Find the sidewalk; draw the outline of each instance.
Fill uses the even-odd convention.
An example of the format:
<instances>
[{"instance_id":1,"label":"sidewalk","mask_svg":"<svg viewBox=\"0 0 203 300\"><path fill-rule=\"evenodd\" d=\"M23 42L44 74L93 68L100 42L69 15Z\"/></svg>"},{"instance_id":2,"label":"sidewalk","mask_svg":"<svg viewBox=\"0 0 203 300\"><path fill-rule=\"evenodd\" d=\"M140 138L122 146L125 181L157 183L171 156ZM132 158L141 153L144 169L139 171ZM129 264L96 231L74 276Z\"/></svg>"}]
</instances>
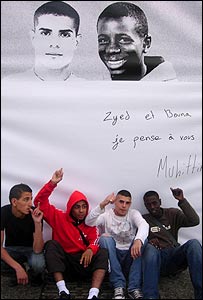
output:
<instances>
[{"instance_id":1,"label":"sidewalk","mask_svg":"<svg viewBox=\"0 0 203 300\"><path fill-rule=\"evenodd\" d=\"M10 286L11 280L11 276L7 274L3 274L1 277L1 299L58 299L58 294L57 289L55 283L52 281L47 282L44 286L38 287L33 287L29 285L25 286ZM191 284L189 275L188 270L183 272L176 278L161 278L160 283L160 291L161 299L194 299L193 290L192 284ZM72 299L87 299L88 292L90 287L90 282L83 282L79 281L77 282L73 282L68 284L68 286L72 296ZM107 279L103 283L99 297L101 299L112 299L113 292L110 288Z\"/></svg>"}]
</instances>

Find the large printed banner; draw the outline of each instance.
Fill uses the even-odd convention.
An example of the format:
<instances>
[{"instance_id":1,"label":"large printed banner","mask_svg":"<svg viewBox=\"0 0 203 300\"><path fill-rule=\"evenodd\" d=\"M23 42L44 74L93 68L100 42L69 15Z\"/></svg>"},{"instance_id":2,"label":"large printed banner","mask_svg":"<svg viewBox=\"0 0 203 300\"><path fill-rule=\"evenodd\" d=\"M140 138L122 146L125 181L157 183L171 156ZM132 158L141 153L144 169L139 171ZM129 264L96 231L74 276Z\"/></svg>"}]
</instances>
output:
<instances>
[{"instance_id":1,"label":"large printed banner","mask_svg":"<svg viewBox=\"0 0 203 300\"><path fill-rule=\"evenodd\" d=\"M65 209L67 200L71 193L76 189L81 191L88 197L91 207L94 207L110 193L123 189L127 189L132 193L133 199L132 207L146 213L142 197L147 190L155 190L159 193L163 207L178 207L176 202L170 191L170 187L177 188L182 188L186 197L202 219L202 192L201 177L202 173L201 150L201 83L153 83L89 81L79 83L49 82L38 83L20 82L11 84L7 83L2 86L2 205L7 204L9 189L15 184L22 182L31 186L34 196L38 191L51 177L54 171L62 167L64 171L64 177L51 196L50 201L59 208ZM180 230L180 243L192 237L201 241L201 232L202 224L195 227ZM49 226L45 224L45 239L51 238Z\"/></svg>"},{"instance_id":2,"label":"large printed banner","mask_svg":"<svg viewBox=\"0 0 203 300\"><path fill-rule=\"evenodd\" d=\"M178 207L177 202L171 194L170 188L182 188L185 196L196 210L202 223L202 203L201 120L202 38L202 1L120 1L62 1L1 1L1 56L2 116L2 174L1 205L9 203L8 196L10 188L14 185L21 182L28 184L33 190L33 197L51 177L54 171L62 167L64 171L64 177L49 199L59 208L65 209L68 197L76 189L86 194L93 208L109 194L124 189L130 190L133 197L133 207L144 213L143 194L149 190L155 190L159 193L163 207ZM201 225L191 228L180 229L180 243L194 237L202 242ZM45 223L45 239L51 238L51 230Z\"/></svg>"}]
</instances>

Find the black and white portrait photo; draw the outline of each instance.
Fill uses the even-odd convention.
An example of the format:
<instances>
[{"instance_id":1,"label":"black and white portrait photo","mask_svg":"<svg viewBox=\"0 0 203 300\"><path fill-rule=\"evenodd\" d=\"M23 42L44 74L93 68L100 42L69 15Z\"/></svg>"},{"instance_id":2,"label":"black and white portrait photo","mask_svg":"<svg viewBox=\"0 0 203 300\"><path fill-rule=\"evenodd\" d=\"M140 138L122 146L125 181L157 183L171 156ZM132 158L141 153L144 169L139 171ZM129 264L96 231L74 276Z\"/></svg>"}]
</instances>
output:
<instances>
[{"instance_id":1,"label":"black and white portrait photo","mask_svg":"<svg viewBox=\"0 0 203 300\"><path fill-rule=\"evenodd\" d=\"M7 77L11 80L56 81L91 80L167 81L201 81L201 1L79 1L1 1L1 8L2 78Z\"/></svg>"}]
</instances>

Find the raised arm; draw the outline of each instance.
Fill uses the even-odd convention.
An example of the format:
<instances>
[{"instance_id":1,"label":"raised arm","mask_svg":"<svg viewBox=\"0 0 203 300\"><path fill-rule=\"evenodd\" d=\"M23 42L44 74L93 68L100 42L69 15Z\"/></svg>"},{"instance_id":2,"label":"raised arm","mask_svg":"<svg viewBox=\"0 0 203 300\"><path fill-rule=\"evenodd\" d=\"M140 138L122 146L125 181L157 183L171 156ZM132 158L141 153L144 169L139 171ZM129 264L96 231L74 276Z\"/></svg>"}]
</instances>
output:
<instances>
[{"instance_id":1,"label":"raised arm","mask_svg":"<svg viewBox=\"0 0 203 300\"><path fill-rule=\"evenodd\" d=\"M199 224L200 220L198 215L194 209L187 200L184 196L183 190L179 188L174 188L176 189L170 188L171 191L175 199L179 201L178 204L182 211L182 215L180 210L179 221L181 226L186 227L195 226Z\"/></svg>"},{"instance_id":2,"label":"raised arm","mask_svg":"<svg viewBox=\"0 0 203 300\"><path fill-rule=\"evenodd\" d=\"M41 253L43 249L44 243L43 237L42 226L43 213L40 209L40 203L38 203L38 207L33 210L31 208L31 214L34 222L35 228L35 230L33 236L33 251L36 253Z\"/></svg>"},{"instance_id":3,"label":"raised arm","mask_svg":"<svg viewBox=\"0 0 203 300\"><path fill-rule=\"evenodd\" d=\"M44 214L44 218L49 225L51 225L56 210L55 206L50 204L49 201L49 197L58 183L62 180L63 176L63 170L62 168L60 169L55 171L48 183L45 184L40 190L36 196L34 200L34 204L37 208L39 202L40 204L40 209L43 213Z\"/></svg>"},{"instance_id":4,"label":"raised arm","mask_svg":"<svg viewBox=\"0 0 203 300\"><path fill-rule=\"evenodd\" d=\"M57 169L52 176L51 181L54 185L59 183L63 178L63 170L61 167L58 171Z\"/></svg>"},{"instance_id":5,"label":"raised arm","mask_svg":"<svg viewBox=\"0 0 203 300\"><path fill-rule=\"evenodd\" d=\"M112 193L106 197L102 202L89 212L85 220L86 225L91 226L96 226L103 225L104 219L100 217L105 211L105 207L109 204L113 204L116 198L114 194L115 193Z\"/></svg>"}]
</instances>

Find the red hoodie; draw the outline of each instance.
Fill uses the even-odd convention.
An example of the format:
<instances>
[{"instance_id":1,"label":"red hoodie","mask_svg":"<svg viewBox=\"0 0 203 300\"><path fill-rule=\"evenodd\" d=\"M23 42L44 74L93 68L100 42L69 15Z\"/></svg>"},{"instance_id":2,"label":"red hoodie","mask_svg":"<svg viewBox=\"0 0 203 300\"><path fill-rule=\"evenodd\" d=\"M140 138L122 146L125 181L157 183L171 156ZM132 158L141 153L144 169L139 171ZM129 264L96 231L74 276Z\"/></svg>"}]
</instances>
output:
<instances>
[{"instance_id":1,"label":"red hoodie","mask_svg":"<svg viewBox=\"0 0 203 300\"><path fill-rule=\"evenodd\" d=\"M58 241L63 248L65 252L70 253L84 252L88 248L92 249L94 255L99 250L98 241L99 233L97 228L86 225L84 221L78 226L81 230L89 243L89 246L86 246L83 241L79 231L74 224L74 220L70 214L72 208L77 202L83 200L88 204L87 214L89 209L89 205L87 199L85 195L78 191L74 191L71 195L67 203L66 212L59 209L49 203L49 197L57 185L52 183L51 180L46 184L44 185L35 198L34 201L35 207L40 201L40 210L43 212L45 221L51 226L52 230L52 239Z\"/></svg>"}]
</instances>

